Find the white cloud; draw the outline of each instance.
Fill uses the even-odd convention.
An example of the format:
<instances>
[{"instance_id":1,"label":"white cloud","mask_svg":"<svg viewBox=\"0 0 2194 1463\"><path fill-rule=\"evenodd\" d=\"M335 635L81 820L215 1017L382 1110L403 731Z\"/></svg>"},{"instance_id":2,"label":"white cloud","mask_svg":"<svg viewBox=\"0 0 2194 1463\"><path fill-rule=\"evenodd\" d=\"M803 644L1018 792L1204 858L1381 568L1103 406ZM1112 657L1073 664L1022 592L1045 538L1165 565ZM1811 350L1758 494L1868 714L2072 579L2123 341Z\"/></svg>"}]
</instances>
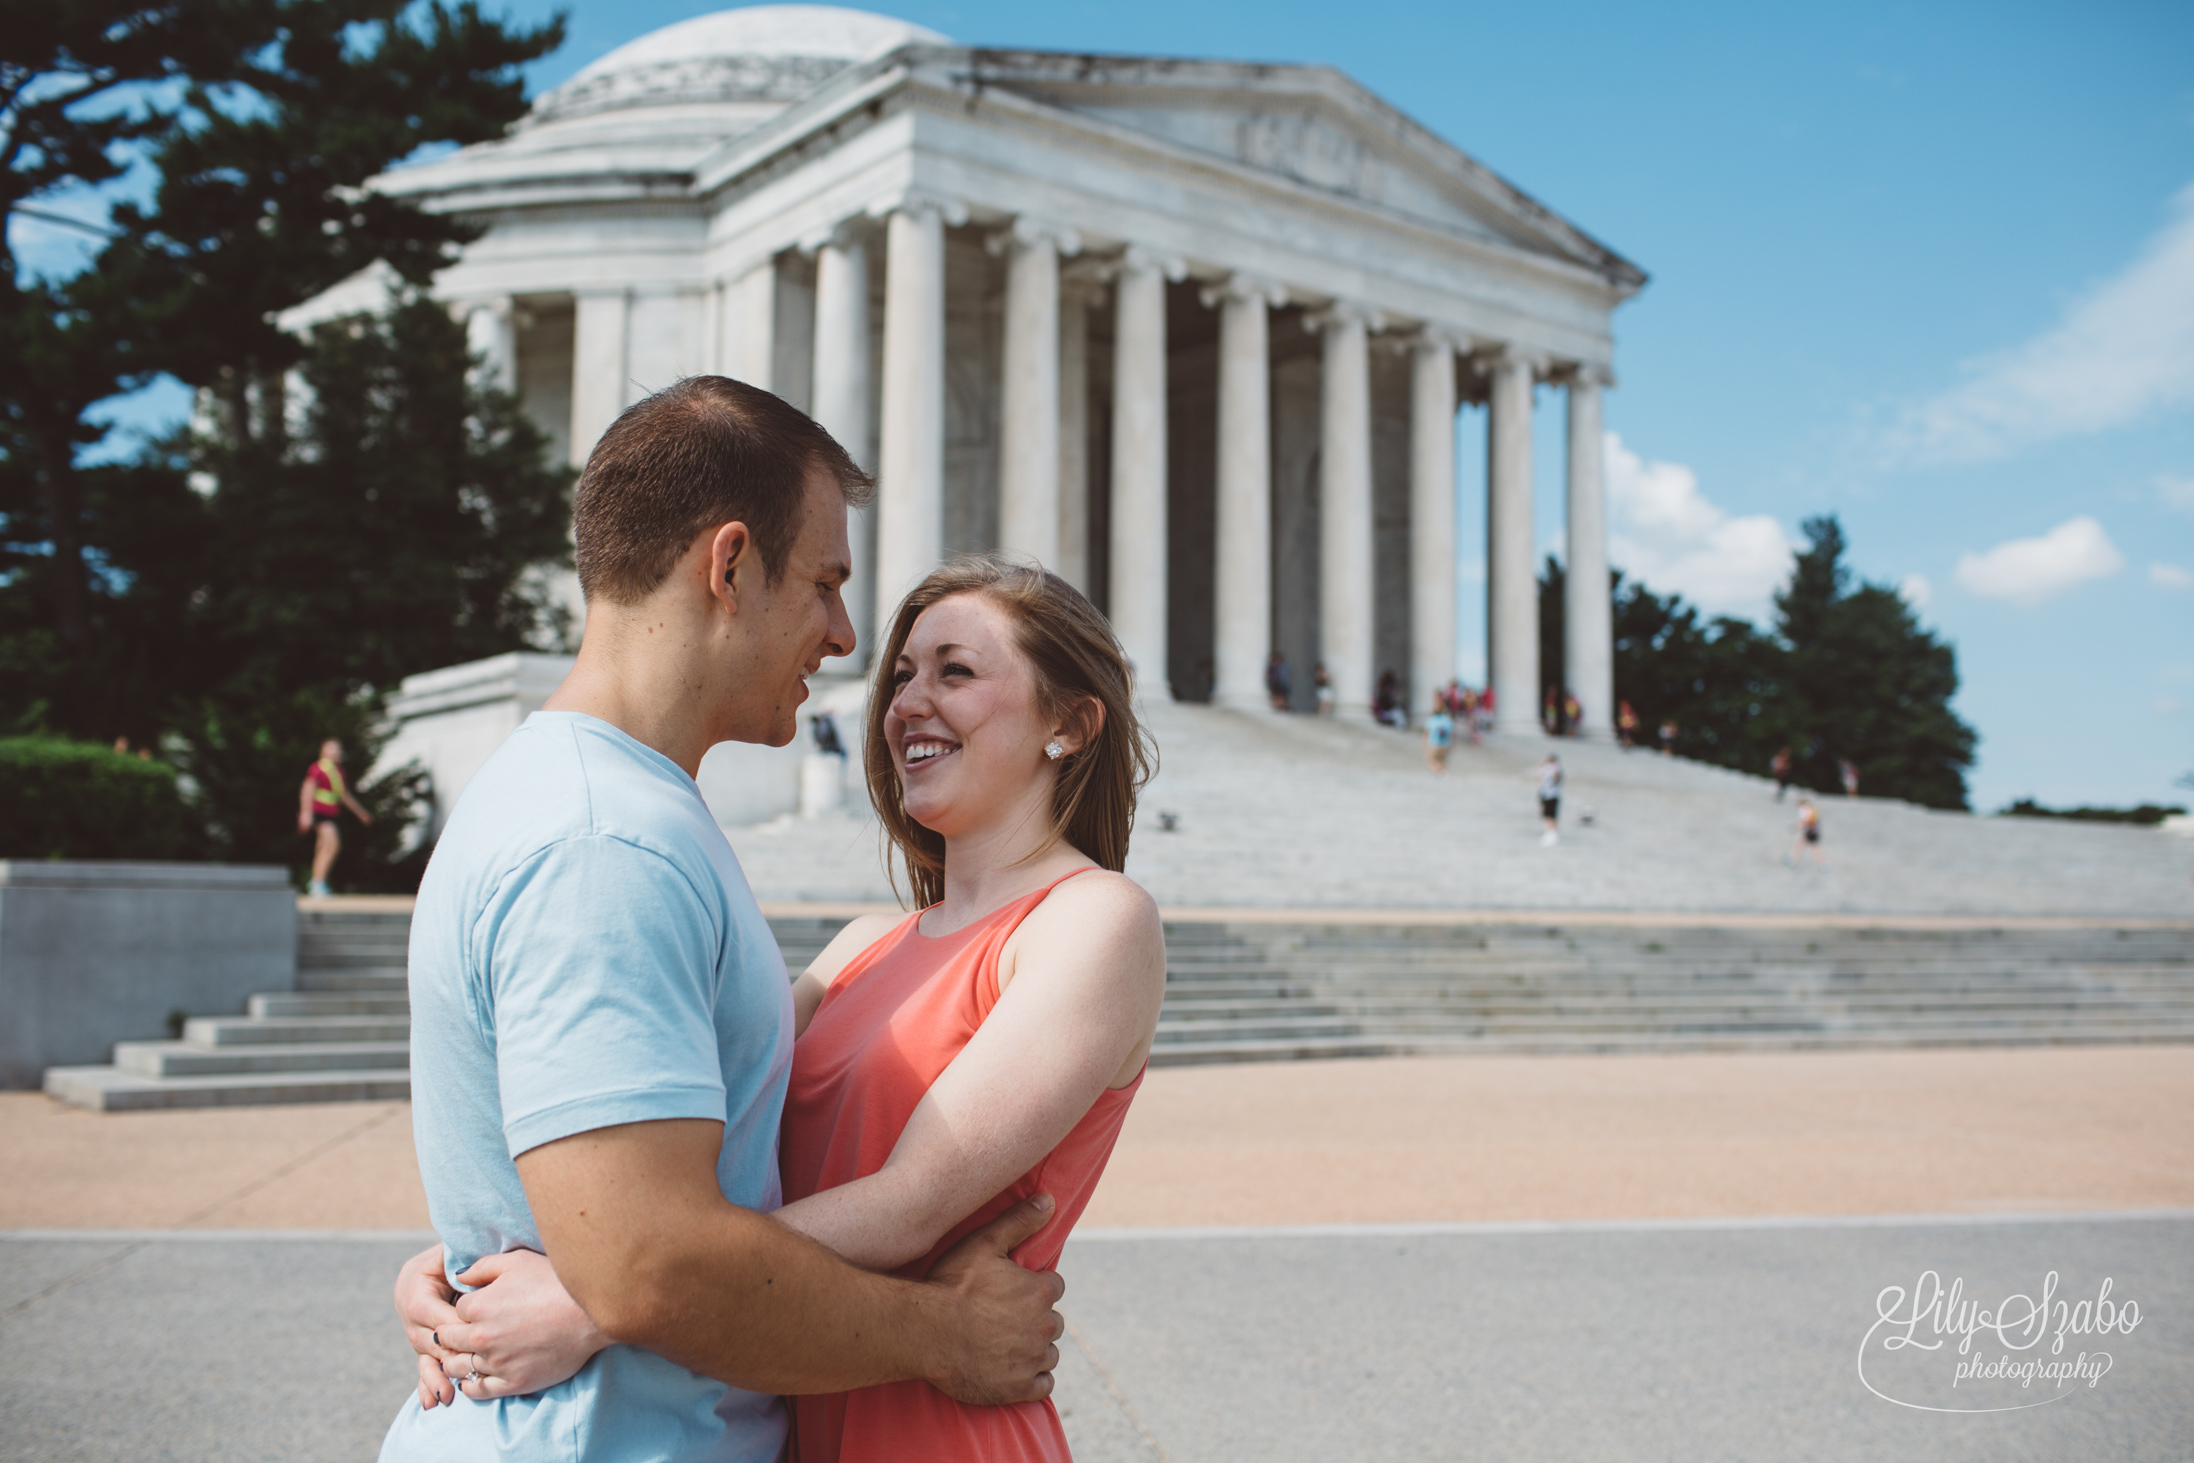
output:
<instances>
[{"instance_id":1,"label":"white cloud","mask_svg":"<svg viewBox=\"0 0 2194 1463\"><path fill-rule=\"evenodd\" d=\"M2183 512L2194 513L2194 477L2175 478L2167 475L2155 479L2159 498L2166 507Z\"/></svg>"},{"instance_id":2,"label":"white cloud","mask_svg":"<svg viewBox=\"0 0 2194 1463\"><path fill-rule=\"evenodd\" d=\"M2066 521L2039 537L2009 540L1979 554L1967 553L1960 556L1953 578L1960 587L1976 595L2033 605L2090 580L2108 577L2124 567L2124 558L2095 519L2083 515Z\"/></svg>"},{"instance_id":3,"label":"white cloud","mask_svg":"<svg viewBox=\"0 0 2194 1463\"><path fill-rule=\"evenodd\" d=\"M2185 703L2174 697L2157 697L2152 703L2152 708L2158 715L2172 715L2183 709Z\"/></svg>"},{"instance_id":4,"label":"white cloud","mask_svg":"<svg viewBox=\"0 0 2194 1463\"><path fill-rule=\"evenodd\" d=\"M1793 549L1779 522L1770 515L1734 517L1700 493L1695 472L1683 464L1643 460L1611 432L1606 436L1606 474L1610 511L1610 553L1614 565L1663 594L1677 592L1709 612L1758 616L1765 613L1771 596L1789 575Z\"/></svg>"},{"instance_id":5,"label":"white cloud","mask_svg":"<svg viewBox=\"0 0 2194 1463\"><path fill-rule=\"evenodd\" d=\"M1900 596L1908 606L1917 611L1926 608L1932 600L1932 588L1930 582L1924 575L1914 573L1906 577L1902 582L1899 589Z\"/></svg>"},{"instance_id":6,"label":"white cloud","mask_svg":"<svg viewBox=\"0 0 2194 1463\"><path fill-rule=\"evenodd\" d=\"M2178 566L2161 563L2152 563L2149 570L2149 577L2152 584L2168 590L2182 590L2194 588L2194 573Z\"/></svg>"},{"instance_id":7,"label":"white cloud","mask_svg":"<svg viewBox=\"0 0 2194 1463\"><path fill-rule=\"evenodd\" d=\"M1971 461L2000 457L2037 441L2113 428L2155 410L2194 403L2194 184L2173 198L2173 218L2123 270L2089 289L2068 308L2058 325L2018 347L1968 363L1969 380L1910 409L1888 438L1893 455L1912 461Z\"/></svg>"}]
</instances>

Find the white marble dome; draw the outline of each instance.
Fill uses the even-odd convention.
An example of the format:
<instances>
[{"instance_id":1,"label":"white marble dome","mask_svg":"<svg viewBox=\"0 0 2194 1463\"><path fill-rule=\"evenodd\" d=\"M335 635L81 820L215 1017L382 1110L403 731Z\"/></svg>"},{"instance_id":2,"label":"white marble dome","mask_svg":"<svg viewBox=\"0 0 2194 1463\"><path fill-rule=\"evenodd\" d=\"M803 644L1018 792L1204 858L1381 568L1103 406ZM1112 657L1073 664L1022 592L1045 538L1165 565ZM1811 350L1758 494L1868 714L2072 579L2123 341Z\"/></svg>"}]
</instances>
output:
<instances>
[{"instance_id":1,"label":"white marble dome","mask_svg":"<svg viewBox=\"0 0 2194 1463\"><path fill-rule=\"evenodd\" d=\"M909 43L948 44L946 37L911 23L865 11L827 5L761 5L721 11L685 20L646 34L606 54L536 101L532 121L545 122L627 109L717 104L782 105L797 100L847 65L881 55Z\"/></svg>"}]
</instances>

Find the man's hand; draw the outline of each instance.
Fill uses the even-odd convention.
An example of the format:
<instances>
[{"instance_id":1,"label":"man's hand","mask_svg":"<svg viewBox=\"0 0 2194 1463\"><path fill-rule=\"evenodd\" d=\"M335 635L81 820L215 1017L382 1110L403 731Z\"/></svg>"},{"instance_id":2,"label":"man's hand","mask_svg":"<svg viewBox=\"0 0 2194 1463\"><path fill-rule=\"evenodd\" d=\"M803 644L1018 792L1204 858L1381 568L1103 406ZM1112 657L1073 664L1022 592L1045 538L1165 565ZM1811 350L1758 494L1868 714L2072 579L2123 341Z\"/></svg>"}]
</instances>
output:
<instances>
[{"instance_id":1,"label":"man's hand","mask_svg":"<svg viewBox=\"0 0 2194 1463\"><path fill-rule=\"evenodd\" d=\"M1019 1203L954 1246L930 1271L928 1283L942 1288L949 1298L951 1320L938 1351L939 1371L928 1380L963 1404L991 1405L1040 1400L1050 1394L1059 1353L1056 1342L1064 1331L1064 1320L1054 1308L1065 1292L1064 1280L1054 1271L1032 1272L1010 1259L1012 1250L1044 1228L1054 1215L1055 1203L1048 1193Z\"/></svg>"}]
</instances>

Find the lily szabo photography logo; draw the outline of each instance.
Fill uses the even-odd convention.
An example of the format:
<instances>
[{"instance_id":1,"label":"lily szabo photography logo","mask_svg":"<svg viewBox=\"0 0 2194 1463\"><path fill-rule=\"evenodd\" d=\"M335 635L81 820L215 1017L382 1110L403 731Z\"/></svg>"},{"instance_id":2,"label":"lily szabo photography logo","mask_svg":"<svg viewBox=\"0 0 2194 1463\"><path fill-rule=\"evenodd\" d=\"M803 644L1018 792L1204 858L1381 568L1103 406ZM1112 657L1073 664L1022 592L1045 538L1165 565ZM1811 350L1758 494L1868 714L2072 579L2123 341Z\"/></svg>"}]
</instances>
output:
<instances>
[{"instance_id":1,"label":"lily szabo photography logo","mask_svg":"<svg viewBox=\"0 0 2194 1463\"><path fill-rule=\"evenodd\" d=\"M2048 1405L2097 1389L2114 1365L2111 1339L2132 1336L2142 1319L2138 1301L2114 1296L2114 1281L2106 1276L2089 1296L2061 1293L2059 1272L2049 1271L2036 1296L2013 1292L1990 1304L1986 1296L1968 1293L1962 1276L1945 1285L1936 1271L1928 1270L1910 1288L1888 1285L1876 1295L1877 1318L1860 1345L1857 1362L1860 1379L1874 1395L1899 1406L1937 1412L2004 1412Z\"/></svg>"}]
</instances>

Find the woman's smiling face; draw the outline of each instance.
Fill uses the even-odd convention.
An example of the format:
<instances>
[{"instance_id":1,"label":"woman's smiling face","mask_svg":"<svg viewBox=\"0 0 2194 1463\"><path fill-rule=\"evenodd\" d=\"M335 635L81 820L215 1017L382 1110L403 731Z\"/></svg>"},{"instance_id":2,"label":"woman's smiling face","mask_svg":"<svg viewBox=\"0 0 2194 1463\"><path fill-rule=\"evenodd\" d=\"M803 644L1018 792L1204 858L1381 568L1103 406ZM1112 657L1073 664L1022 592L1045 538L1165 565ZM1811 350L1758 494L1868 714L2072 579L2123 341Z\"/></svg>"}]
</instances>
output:
<instances>
[{"instance_id":1,"label":"woman's smiling face","mask_svg":"<svg viewBox=\"0 0 2194 1463\"><path fill-rule=\"evenodd\" d=\"M1048 788L1055 778L1043 748L1054 736L1037 699L1034 671L1017 645L1011 614L986 595L966 592L941 600L919 615L892 670L893 697L883 727L902 785L907 813L923 826L948 838L972 833L1024 804L1035 782ZM1065 733L1057 736L1065 751L1075 751L1075 743Z\"/></svg>"}]
</instances>

